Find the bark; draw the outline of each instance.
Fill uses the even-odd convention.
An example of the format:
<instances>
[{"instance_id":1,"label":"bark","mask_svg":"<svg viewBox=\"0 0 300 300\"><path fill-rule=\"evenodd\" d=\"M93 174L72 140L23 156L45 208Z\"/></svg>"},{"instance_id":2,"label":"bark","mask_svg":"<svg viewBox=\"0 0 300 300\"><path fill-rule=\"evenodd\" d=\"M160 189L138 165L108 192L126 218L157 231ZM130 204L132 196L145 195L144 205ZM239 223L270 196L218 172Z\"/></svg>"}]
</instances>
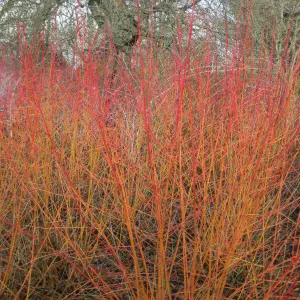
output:
<instances>
[{"instance_id":1,"label":"bark","mask_svg":"<svg viewBox=\"0 0 300 300\"><path fill-rule=\"evenodd\" d=\"M93 0L89 0L88 6L92 14L92 16L100 29L103 29L105 25L108 25L111 36L118 52L128 52L131 48L136 42L138 38L138 24L135 18L134 11L123 1L113 1Z\"/></svg>"}]
</instances>

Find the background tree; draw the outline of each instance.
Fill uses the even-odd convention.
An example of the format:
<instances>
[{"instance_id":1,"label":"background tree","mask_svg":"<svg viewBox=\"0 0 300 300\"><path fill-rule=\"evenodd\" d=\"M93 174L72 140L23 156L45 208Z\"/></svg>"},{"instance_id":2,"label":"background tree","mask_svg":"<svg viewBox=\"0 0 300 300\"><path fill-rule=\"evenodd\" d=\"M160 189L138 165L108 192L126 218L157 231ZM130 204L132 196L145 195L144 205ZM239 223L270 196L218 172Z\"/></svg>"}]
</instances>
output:
<instances>
[{"instance_id":1,"label":"background tree","mask_svg":"<svg viewBox=\"0 0 300 300\"><path fill-rule=\"evenodd\" d=\"M289 37L289 45L288 54L292 63L293 63L299 50L300 40L300 2L297 0L234 0L223 0L229 12L234 18L235 20L239 20L242 26L247 23L247 17L250 15L251 32L257 51L261 46L269 52L273 51L274 57L278 60L283 52L286 38Z\"/></svg>"},{"instance_id":2,"label":"background tree","mask_svg":"<svg viewBox=\"0 0 300 300\"><path fill-rule=\"evenodd\" d=\"M211 40L215 41L219 51L224 51L226 42L234 41L235 37L234 28L239 21L242 27L248 22L247 17L251 11L250 20L252 29L251 35L258 51L263 42L265 49L270 52L275 46L275 57L279 58L283 51L285 38L291 28L289 43L289 54L294 60L299 47L300 5L298 0L203 0L140 0L138 8L136 0L5 0L1 0L0 5L0 44L8 46L12 49L18 49L18 35L17 24L25 23L27 33L29 37L36 33L44 32L46 44L55 28L57 38L60 42L62 52L66 53L71 50L76 42L76 37L82 24L86 27L87 34L92 37L96 32L104 33L109 32L118 52L128 53L136 42L140 33L143 39L152 34L160 45L167 49L171 47L173 42L177 35L177 20L184 27L188 25L187 15L190 14L194 5L195 16L193 37L197 40L201 40L205 32L210 32ZM138 24L138 13L140 17L140 24Z\"/></svg>"},{"instance_id":3,"label":"background tree","mask_svg":"<svg viewBox=\"0 0 300 300\"><path fill-rule=\"evenodd\" d=\"M99 29L102 33L107 27L110 32L114 43L118 51L128 52L137 40L139 32L144 37L148 36L151 20L156 24L154 30L158 40L166 39L165 44L170 44L173 37L176 32L175 28L177 18L184 14L192 8L193 3L197 6L202 1L198 0L190 0L187 2L181 0L167 1L169 0L151 1L141 1L138 9L134 0L127 1L123 0L51 0L47 1L39 0L25 0L21 1L9 0L3 0L0 9L0 29L1 27L0 39L1 43L14 45L18 34L17 27L17 23L24 23L28 34L39 33L44 30L48 38L56 25L56 30L59 35L58 38L69 45L74 43L76 34L76 28L78 31L78 16L83 17L87 26L87 30L92 33ZM140 29L138 29L138 18L137 16L138 10L141 17Z\"/></svg>"}]
</instances>

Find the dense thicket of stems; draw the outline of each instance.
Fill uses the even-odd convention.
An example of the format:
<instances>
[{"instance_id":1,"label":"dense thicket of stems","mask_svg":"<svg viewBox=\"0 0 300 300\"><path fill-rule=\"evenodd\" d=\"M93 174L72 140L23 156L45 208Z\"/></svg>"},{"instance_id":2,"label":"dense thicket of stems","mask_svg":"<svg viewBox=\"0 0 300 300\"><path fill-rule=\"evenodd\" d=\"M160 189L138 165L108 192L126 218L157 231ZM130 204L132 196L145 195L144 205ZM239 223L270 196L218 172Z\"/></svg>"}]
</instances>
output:
<instances>
[{"instance_id":1,"label":"dense thicket of stems","mask_svg":"<svg viewBox=\"0 0 300 300\"><path fill-rule=\"evenodd\" d=\"M54 48L45 54L37 43L32 47L22 40L21 55L14 71L16 85L6 85L0 131L0 296L5 299L196 299L297 299L297 269L299 265L299 148L299 57L293 69L284 53L280 64L276 64L269 55L254 56L248 32L238 39L235 47L228 46L224 55L218 55L209 34L201 48L194 46L192 39L181 45L181 33L178 29L178 42L171 52L160 51L150 42L148 46L136 45L130 57L115 54L112 46L106 58L100 58L91 51L83 53L75 49L76 55L86 56L80 67L58 64ZM8 57L4 55L2 65L7 65Z\"/></svg>"}]
</instances>

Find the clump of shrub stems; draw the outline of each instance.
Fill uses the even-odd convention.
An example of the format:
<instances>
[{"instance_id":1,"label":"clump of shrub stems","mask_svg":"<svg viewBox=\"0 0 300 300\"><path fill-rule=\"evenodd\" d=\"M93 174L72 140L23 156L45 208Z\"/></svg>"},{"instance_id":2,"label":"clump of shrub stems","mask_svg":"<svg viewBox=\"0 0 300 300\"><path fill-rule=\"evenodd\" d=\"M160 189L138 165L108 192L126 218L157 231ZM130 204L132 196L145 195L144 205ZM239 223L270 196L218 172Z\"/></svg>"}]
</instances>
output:
<instances>
[{"instance_id":1,"label":"clump of shrub stems","mask_svg":"<svg viewBox=\"0 0 300 300\"><path fill-rule=\"evenodd\" d=\"M59 63L54 45L45 51L40 40L31 45L22 39L20 55L14 69L17 85L9 85L5 100L6 105L1 113L0 144L0 294L2 299L296 299L300 255L299 250L299 81L300 59L291 67L285 51L279 63L262 49L255 51L248 33L223 52L217 50L208 34L199 48L190 35L187 41L182 40L180 30L174 47L167 51L158 49L152 40L146 45L138 42L129 54L123 55L115 51L112 45L102 58L93 51L93 45L89 44L90 51L84 51L79 47L74 50L75 56L82 59L76 65ZM3 56L3 65L8 58Z\"/></svg>"}]
</instances>

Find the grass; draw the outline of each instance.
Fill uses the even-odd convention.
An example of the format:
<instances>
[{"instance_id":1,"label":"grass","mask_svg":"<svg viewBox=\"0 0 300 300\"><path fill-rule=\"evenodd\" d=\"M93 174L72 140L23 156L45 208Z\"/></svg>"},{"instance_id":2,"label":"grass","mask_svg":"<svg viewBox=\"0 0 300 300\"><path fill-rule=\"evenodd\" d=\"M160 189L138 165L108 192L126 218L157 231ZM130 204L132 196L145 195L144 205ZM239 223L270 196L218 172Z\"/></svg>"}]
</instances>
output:
<instances>
[{"instance_id":1,"label":"grass","mask_svg":"<svg viewBox=\"0 0 300 300\"><path fill-rule=\"evenodd\" d=\"M163 54L150 47L144 52L137 45L129 66L118 55L114 75L112 71L113 50L109 55L110 59L104 60L89 52L85 64L76 69L57 63L54 50L46 55L36 46L23 48L17 71L18 87L7 86L6 103L13 101L13 111L7 105L1 114L0 147L0 294L2 299L297 299L300 291L297 285L299 278L299 141L299 57L294 68L286 68L285 56L279 66L270 63L266 56L258 59L242 50L235 56L219 57L207 43L199 56L191 44L186 53L181 49Z\"/></svg>"}]
</instances>

